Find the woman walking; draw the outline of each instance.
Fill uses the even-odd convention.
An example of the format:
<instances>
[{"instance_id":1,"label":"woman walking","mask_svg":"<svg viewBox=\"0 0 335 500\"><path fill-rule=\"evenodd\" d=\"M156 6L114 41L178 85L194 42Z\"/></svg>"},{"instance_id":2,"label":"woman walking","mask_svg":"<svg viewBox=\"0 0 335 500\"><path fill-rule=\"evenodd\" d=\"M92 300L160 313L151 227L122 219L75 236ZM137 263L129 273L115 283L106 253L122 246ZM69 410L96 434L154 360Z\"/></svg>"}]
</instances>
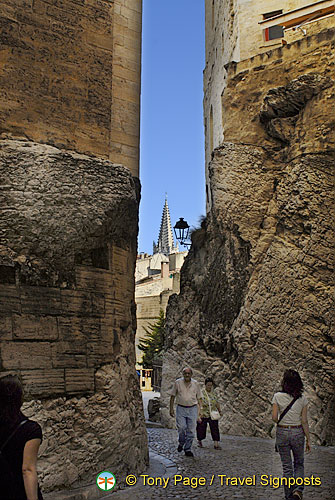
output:
<instances>
[{"instance_id":1,"label":"woman walking","mask_svg":"<svg viewBox=\"0 0 335 500\"><path fill-rule=\"evenodd\" d=\"M0 498L8 500L43 500L38 484L36 467L38 451L42 438L42 434L41 427L37 423L26 418L20 410L23 402L23 393L21 384L19 380L16 376L8 375L0 379L0 485L1 491Z\"/></svg>"},{"instance_id":2,"label":"woman walking","mask_svg":"<svg viewBox=\"0 0 335 500\"><path fill-rule=\"evenodd\" d=\"M276 447L279 451L283 469L283 474L286 479L294 478L294 485L290 487L288 484L284 486L286 500L300 500L303 498L304 476L304 457L305 437L306 439L306 453L310 453L310 438L307 417L307 406L308 402L306 398L303 394L303 384L298 372L294 370L285 370L282 382L282 391L275 394L272 401L272 420L277 423L276 440Z\"/></svg>"},{"instance_id":3,"label":"woman walking","mask_svg":"<svg viewBox=\"0 0 335 500\"><path fill-rule=\"evenodd\" d=\"M211 435L214 442L214 449L218 450L222 449L219 444L220 438L218 423L218 419L221 414L221 409L217 399L217 396L213 388L213 378L206 378L205 383L205 388L203 392L203 410L198 420L197 425L197 432L198 446L203 448L202 440L206 438L207 423L209 424ZM218 418L213 419L214 416Z\"/></svg>"}]
</instances>

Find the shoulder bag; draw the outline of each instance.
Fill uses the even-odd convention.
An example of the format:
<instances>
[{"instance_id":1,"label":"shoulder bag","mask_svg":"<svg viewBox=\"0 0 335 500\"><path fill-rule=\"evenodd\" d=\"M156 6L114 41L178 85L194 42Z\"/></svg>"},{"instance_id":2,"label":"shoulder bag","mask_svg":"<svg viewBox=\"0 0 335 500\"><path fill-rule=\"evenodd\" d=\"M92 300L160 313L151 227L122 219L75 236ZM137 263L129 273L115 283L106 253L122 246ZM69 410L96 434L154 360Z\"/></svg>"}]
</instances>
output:
<instances>
[{"instance_id":1,"label":"shoulder bag","mask_svg":"<svg viewBox=\"0 0 335 500\"><path fill-rule=\"evenodd\" d=\"M277 425L277 427L279 423L291 408L295 402L299 397L300 396L293 398L293 399L289 404L283 411L280 416L278 420ZM277 444L275 444L275 451L278 452L279 452L279 450Z\"/></svg>"}]
</instances>

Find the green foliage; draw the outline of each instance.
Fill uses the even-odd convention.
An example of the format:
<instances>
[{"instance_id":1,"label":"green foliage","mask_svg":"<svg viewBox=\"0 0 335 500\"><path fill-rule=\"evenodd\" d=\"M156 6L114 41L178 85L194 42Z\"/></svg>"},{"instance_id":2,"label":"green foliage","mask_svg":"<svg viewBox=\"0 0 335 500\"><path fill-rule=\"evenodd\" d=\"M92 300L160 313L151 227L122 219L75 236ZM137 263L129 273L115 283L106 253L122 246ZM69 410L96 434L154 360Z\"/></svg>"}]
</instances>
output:
<instances>
[{"instance_id":1,"label":"green foliage","mask_svg":"<svg viewBox=\"0 0 335 500\"><path fill-rule=\"evenodd\" d=\"M147 335L145 338L140 339L138 347L140 350L144 352L142 363L140 363L143 367L148 369L153 368L153 361L156 356L160 354L164 347L165 333L165 318L164 313L161 309L157 322L151 325L144 329Z\"/></svg>"}]
</instances>

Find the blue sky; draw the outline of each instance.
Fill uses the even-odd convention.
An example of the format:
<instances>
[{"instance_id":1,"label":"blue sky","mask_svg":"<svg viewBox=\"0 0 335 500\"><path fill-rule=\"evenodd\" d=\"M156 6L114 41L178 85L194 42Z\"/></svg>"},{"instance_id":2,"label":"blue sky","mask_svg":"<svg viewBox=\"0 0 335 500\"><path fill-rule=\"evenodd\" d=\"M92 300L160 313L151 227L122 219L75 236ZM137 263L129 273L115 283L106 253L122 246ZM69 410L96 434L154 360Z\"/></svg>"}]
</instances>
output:
<instances>
[{"instance_id":1,"label":"blue sky","mask_svg":"<svg viewBox=\"0 0 335 500\"><path fill-rule=\"evenodd\" d=\"M141 119L141 145L140 176L142 187L142 196L140 208L140 226L138 251L152 253L152 240L157 241L165 196L167 192L172 225L181 217L185 218L191 227L197 225L200 216L205 214L205 186L203 114L202 110L203 88L202 77L205 61L204 18L204 0L143 0L142 78Z\"/></svg>"}]
</instances>

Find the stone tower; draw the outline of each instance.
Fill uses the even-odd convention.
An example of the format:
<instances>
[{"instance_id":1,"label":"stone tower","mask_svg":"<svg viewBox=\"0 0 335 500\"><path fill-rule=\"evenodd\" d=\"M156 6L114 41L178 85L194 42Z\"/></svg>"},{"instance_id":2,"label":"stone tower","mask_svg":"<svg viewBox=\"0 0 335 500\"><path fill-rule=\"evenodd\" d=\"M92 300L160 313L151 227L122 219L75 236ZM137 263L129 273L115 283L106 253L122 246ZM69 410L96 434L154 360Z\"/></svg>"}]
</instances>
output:
<instances>
[{"instance_id":1,"label":"stone tower","mask_svg":"<svg viewBox=\"0 0 335 500\"><path fill-rule=\"evenodd\" d=\"M174 244L174 241L171 223L169 210L168 203L166 197L165 202L163 209L159 234L157 245L154 242L153 247L153 254L161 253L167 256L179 250Z\"/></svg>"},{"instance_id":2,"label":"stone tower","mask_svg":"<svg viewBox=\"0 0 335 500\"><path fill-rule=\"evenodd\" d=\"M44 437L39 463L42 487L45 492L57 490L89 485L96 491L95 478L98 471L111 469L121 482L124 470L142 471L148 458L141 400L135 368L134 336L136 327L134 289L139 193L138 168L141 47L141 0L100 0L28 1L4 0L0 6L2 20L0 77L1 81L0 110L1 156L0 283L1 317L0 336L1 344L0 367L2 373L19 373L25 388L25 411L42 425Z\"/></svg>"}]
</instances>

